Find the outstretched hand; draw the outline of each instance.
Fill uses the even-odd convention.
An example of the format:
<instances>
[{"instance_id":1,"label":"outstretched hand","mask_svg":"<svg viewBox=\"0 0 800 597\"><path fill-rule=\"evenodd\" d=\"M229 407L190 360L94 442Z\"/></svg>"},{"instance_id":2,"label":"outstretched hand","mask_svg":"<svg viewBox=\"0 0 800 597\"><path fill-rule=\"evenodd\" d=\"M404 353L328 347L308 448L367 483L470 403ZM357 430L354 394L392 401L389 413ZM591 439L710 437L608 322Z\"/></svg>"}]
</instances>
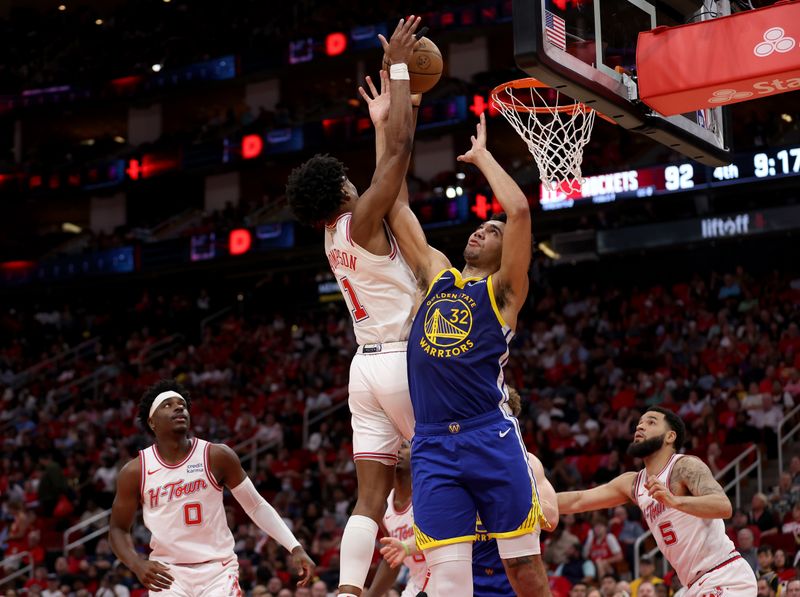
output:
<instances>
[{"instance_id":1,"label":"outstretched hand","mask_svg":"<svg viewBox=\"0 0 800 597\"><path fill-rule=\"evenodd\" d=\"M380 550L381 555L382 555L391 568L395 568L403 563L404 559L407 557L407 553L401 541L393 537L384 537L379 540L383 545Z\"/></svg>"},{"instance_id":2,"label":"outstretched hand","mask_svg":"<svg viewBox=\"0 0 800 597\"><path fill-rule=\"evenodd\" d=\"M401 18L389 41L380 33L378 37L389 60L390 64L408 63L412 57L413 51L418 41L416 36L414 35L422 19L412 15L406 20Z\"/></svg>"},{"instance_id":3,"label":"outstretched hand","mask_svg":"<svg viewBox=\"0 0 800 597\"><path fill-rule=\"evenodd\" d=\"M370 94L360 85L358 91L361 96L366 102L373 125L377 127L388 120L390 101L390 94L389 75L387 71L381 69L380 74L380 91L377 90L371 77L367 76L366 81Z\"/></svg>"},{"instance_id":4,"label":"outstretched hand","mask_svg":"<svg viewBox=\"0 0 800 597\"><path fill-rule=\"evenodd\" d=\"M472 163L474 164L480 153L486 151L486 127L485 114L481 112L479 122L476 127L476 135L471 136L472 147L465 153L457 157L457 160L461 162Z\"/></svg>"},{"instance_id":5,"label":"outstretched hand","mask_svg":"<svg viewBox=\"0 0 800 597\"><path fill-rule=\"evenodd\" d=\"M390 96L389 73L384 70L380 70L380 91L377 90L371 77L367 76L366 81L369 91L365 90L363 86L358 86L358 92L367 104L371 121L376 128L387 122L389 113L390 101ZM422 94L411 94L411 105L417 107L421 104Z\"/></svg>"}]
</instances>

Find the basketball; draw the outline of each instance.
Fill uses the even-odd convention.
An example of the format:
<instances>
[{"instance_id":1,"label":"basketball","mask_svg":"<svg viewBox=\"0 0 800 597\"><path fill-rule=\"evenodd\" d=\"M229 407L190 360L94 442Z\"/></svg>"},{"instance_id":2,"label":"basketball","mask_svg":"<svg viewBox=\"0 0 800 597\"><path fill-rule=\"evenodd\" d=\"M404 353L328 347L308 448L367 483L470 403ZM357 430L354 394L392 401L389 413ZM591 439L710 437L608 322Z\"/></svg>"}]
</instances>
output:
<instances>
[{"instance_id":1,"label":"basketball","mask_svg":"<svg viewBox=\"0 0 800 597\"><path fill-rule=\"evenodd\" d=\"M421 37L408 64L410 79L410 89L412 94L426 92L433 88L442 75L443 62L440 50L428 37ZM384 53L382 69L388 71L390 64L386 55Z\"/></svg>"}]
</instances>

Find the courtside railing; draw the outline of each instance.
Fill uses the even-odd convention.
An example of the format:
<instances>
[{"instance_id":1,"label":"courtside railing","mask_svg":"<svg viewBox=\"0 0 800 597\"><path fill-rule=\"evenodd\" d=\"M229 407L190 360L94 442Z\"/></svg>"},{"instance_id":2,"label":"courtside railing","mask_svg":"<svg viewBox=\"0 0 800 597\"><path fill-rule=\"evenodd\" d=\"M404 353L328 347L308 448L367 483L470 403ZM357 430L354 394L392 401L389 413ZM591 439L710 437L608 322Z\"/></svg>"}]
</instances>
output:
<instances>
[{"instance_id":1,"label":"courtside railing","mask_svg":"<svg viewBox=\"0 0 800 597\"><path fill-rule=\"evenodd\" d=\"M67 556L70 550L108 533L109 529L109 521L111 509L107 509L84 520L77 523L66 530L63 535L63 546L64 556ZM93 526L98 522L102 522L102 526L91 532L71 542L69 541L70 537L87 528Z\"/></svg>"},{"instance_id":2,"label":"courtside railing","mask_svg":"<svg viewBox=\"0 0 800 597\"><path fill-rule=\"evenodd\" d=\"M303 416L303 446L307 447L310 434L310 430L312 426L328 418L333 414L348 404L348 400L340 400L342 397L347 395L347 387L334 391L331 396L332 405L323 409L313 410L305 409Z\"/></svg>"},{"instance_id":3,"label":"courtside railing","mask_svg":"<svg viewBox=\"0 0 800 597\"><path fill-rule=\"evenodd\" d=\"M778 426L777 434L778 442L778 469L779 473L784 471L784 445L789 442L800 429L800 421L798 415L800 412L800 404L791 409L781 421ZM797 424L784 434L783 430L784 426L797 420Z\"/></svg>"},{"instance_id":4,"label":"courtside railing","mask_svg":"<svg viewBox=\"0 0 800 597\"><path fill-rule=\"evenodd\" d=\"M8 583L27 574L32 579L34 576L34 562L31 556L30 552L21 552L3 559L0 563L0 574L4 574L8 569L13 571L0 579L0 587L4 587ZM28 564L21 568L14 570L24 558L28 560Z\"/></svg>"}]
</instances>

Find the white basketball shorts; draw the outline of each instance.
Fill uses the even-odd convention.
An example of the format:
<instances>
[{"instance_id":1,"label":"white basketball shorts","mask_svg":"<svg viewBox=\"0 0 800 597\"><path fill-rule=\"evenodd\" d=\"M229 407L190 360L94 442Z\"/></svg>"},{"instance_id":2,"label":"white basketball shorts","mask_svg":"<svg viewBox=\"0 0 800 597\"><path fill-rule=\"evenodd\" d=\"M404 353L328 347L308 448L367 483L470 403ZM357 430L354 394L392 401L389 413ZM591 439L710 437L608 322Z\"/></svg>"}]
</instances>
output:
<instances>
[{"instance_id":1,"label":"white basketball shorts","mask_svg":"<svg viewBox=\"0 0 800 597\"><path fill-rule=\"evenodd\" d=\"M351 363L349 386L349 406L352 418L354 460L364 459L378 461L388 465L396 464L398 451L403 438L410 440L414 433L414 416L409 394L406 359L406 341L360 346Z\"/></svg>"},{"instance_id":2,"label":"white basketball shorts","mask_svg":"<svg viewBox=\"0 0 800 597\"><path fill-rule=\"evenodd\" d=\"M148 593L154 597L243 597L243 593L239 585L239 571L238 560L234 554L228 560L209 562L198 564L165 564L174 579L170 589Z\"/></svg>"},{"instance_id":3,"label":"white basketball shorts","mask_svg":"<svg viewBox=\"0 0 800 597\"><path fill-rule=\"evenodd\" d=\"M738 558L716 569L710 571L699 578L686 590L685 597L754 597L757 593L757 582L751 567L744 559Z\"/></svg>"}]
</instances>

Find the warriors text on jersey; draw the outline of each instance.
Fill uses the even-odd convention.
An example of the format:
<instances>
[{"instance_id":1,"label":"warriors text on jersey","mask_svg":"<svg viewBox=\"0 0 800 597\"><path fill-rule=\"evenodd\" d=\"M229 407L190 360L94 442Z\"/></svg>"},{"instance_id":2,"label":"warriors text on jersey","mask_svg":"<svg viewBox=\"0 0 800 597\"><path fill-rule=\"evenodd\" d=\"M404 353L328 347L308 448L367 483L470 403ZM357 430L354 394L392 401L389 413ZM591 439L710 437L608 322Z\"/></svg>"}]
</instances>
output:
<instances>
[{"instance_id":1,"label":"warriors text on jersey","mask_svg":"<svg viewBox=\"0 0 800 597\"><path fill-rule=\"evenodd\" d=\"M229 529L223 504L223 491L214 479L209 467L210 443L194 438L188 455L181 463L170 465L161 460L155 444L140 452L141 494L144 522L152 534L150 559L172 564L193 564L234 558L234 539Z\"/></svg>"},{"instance_id":2,"label":"warriors text on jersey","mask_svg":"<svg viewBox=\"0 0 800 597\"><path fill-rule=\"evenodd\" d=\"M508 344L514 333L504 322L495 301L492 278L463 278L458 270L452 268L443 271L435 278L414 320L408 347L408 364L411 396L417 423L439 423L470 418L498 409L501 404L507 401L502 369L508 359Z\"/></svg>"},{"instance_id":3,"label":"warriors text on jersey","mask_svg":"<svg viewBox=\"0 0 800 597\"><path fill-rule=\"evenodd\" d=\"M406 509L401 511L396 510L394 503L395 492L393 488L388 497L386 512L383 519L383 523L389 535L401 541L405 541L414 536L414 521L412 504L410 499ZM424 555L420 553L407 556L402 563L409 568L409 585L412 581L418 592L424 586L428 568Z\"/></svg>"},{"instance_id":4,"label":"warriors text on jersey","mask_svg":"<svg viewBox=\"0 0 800 597\"><path fill-rule=\"evenodd\" d=\"M676 571L683 586L689 586L700 576L724 562L728 559L738 555L732 542L726 535L723 521L719 519L705 519L667 507L650 496L644 485L647 478L647 472L644 468L638 475L634 484L634 494L638 505L662 553ZM669 489L670 476L675 464L680 458L689 456L674 454L657 478Z\"/></svg>"},{"instance_id":5,"label":"warriors text on jersey","mask_svg":"<svg viewBox=\"0 0 800 597\"><path fill-rule=\"evenodd\" d=\"M416 280L398 249L397 243L389 229L385 226L391 249L390 254L384 256L374 255L353 242L350 235L351 213L344 213L325 230L325 251L332 271L351 312L356 339L359 345L405 341L408 337L411 321L411 314L416 294Z\"/></svg>"}]
</instances>

